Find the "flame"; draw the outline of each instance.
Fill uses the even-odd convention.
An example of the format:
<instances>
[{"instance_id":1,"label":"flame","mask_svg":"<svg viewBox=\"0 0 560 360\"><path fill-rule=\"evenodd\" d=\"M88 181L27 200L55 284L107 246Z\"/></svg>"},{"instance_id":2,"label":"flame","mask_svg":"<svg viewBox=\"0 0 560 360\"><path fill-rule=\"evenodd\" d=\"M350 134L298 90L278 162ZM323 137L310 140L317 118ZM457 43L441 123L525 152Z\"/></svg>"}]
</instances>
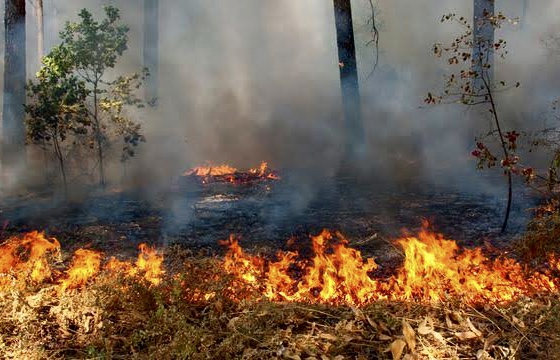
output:
<instances>
[{"instance_id":1,"label":"flame","mask_svg":"<svg viewBox=\"0 0 560 360\"><path fill-rule=\"evenodd\" d=\"M277 256L278 260L265 264L264 258L248 256L239 246L237 241L232 238L225 244L229 246L229 251L224 260L224 269L228 272L236 275L242 280L253 285L259 286L259 279L264 279L264 295L271 300L301 301L331 303L345 303L355 305L366 303L373 295L372 291L376 291L379 284L368 275L378 267L373 259L363 260L359 251L346 246L348 242L340 233L333 233L325 230L320 234L311 238L314 256L309 265L303 269L303 276L298 280L289 275L292 269L302 268L297 261L299 254L295 252L279 252Z\"/></svg>"},{"instance_id":2,"label":"flame","mask_svg":"<svg viewBox=\"0 0 560 360\"><path fill-rule=\"evenodd\" d=\"M264 161L262 161L258 168L253 168L249 170L249 173L255 175L259 177L265 178L273 180L278 180L281 178L273 172L269 167L268 169L268 163Z\"/></svg>"},{"instance_id":3,"label":"flame","mask_svg":"<svg viewBox=\"0 0 560 360\"><path fill-rule=\"evenodd\" d=\"M134 264L111 257L104 267L106 270L115 274L124 275L132 277L138 276L142 277L149 282L154 285L160 284L164 273L162 266L164 258L156 249L142 243L139 247L140 252L136 261Z\"/></svg>"},{"instance_id":4,"label":"flame","mask_svg":"<svg viewBox=\"0 0 560 360\"><path fill-rule=\"evenodd\" d=\"M262 161L258 168L253 168L249 170L249 173L254 174L258 176L263 176L266 174L268 166L267 162L263 161Z\"/></svg>"},{"instance_id":5,"label":"flame","mask_svg":"<svg viewBox=\"0 0 560 360\"><path fill-rule=\"evenodd\" d=\"M502 258L491 260L482 254L482 248L468 249L460 249L455 241L444 239L442 235L430 233L424 228L417 237L409 237L398 240L397 243L403 248L405 255L404 265L399 271L396 277L396 281L402 292L400 298L405 300L440 301L451 296L464 298L469 302L495 301L502 302L514 300L522 295L527 295L536 290L551 290L555 288L554 283L544 274L529 274L519 263L512 259Z\"/></svg>"},{"instance_id":6,"label":"flame","mask_svg":"<svg viewBox=\"0 0 560 360\"><path fill-rule=\"evenodd\" d=\"M47 260L46 254L60 254L60 243L54 238L46 238L43 232L33 231L24 235L20 238L16 237L9 238L4 244L0 246L0 274L14 273L21 280L29 279L36 283L42 282L51 276L51 269Z\"/></svg>"},{"instance_id":7,"label":"flame","mask_svg":"<svg viewBox=\"0 0 560 360\"><path fill-rule=\"evenodd\" d=\"M193 175L202 177L209 176L221 176L234 174L238 171L237 169L228 165L222 164L224 165L210 166L204 166L196 167L192 169L185 172L182 176L191 176Z\"/></svg>"},{"instance_id":8,"label":"flame","mask_svg":"<svg viewBox=\"0 0 560 360\"><path fill-rule=\"evenodd\" d=\"M165 272L162 268L163 256L158 253L155 248L150 247L145 244L140 244L139 247L140 253L136 262L136 267L138 271L143 273L145 279L154 285L158 285L161 281L162 277Z\"/></svg>"},{"instance_id":9,"label":"flame","mask_svg":"<svg viewBox=\"0 0 560 360\"><path fill-rule=\"evenodd\" d=\"M248 171L244 172L228 165L209 166L200 166L184 172L183 176L196 176L204 184L215 182L227 182L235 184L240 183L248 183L257 180L278 180L280 179L278 175L268 167L268 163L264 161L257 167L249 169Z\"/></svg>"},{"instance_id":10,"label":"flame","mask_svg":"<svg viewBox=\"0 0 560 360\"><path fill-rule=\"evenodd\" d=\"M225 244L230 248L223 261L223 268L238 279L260 290L265 297L274 301L297 301L358 306L382 299L401 301L438 302L451 298L459 298L468 303L483 303L487 302L502 303L517 299L521 296L537 293L557 291L557 285L547 274L529 271L515 260L506 258L490 259L483 255L481 248L461 249L455 241L445 239L442 235L431 233L425 228L415 237L405 237L395 242L404 251L404 262L394 275L385 280L372 277L378 266L372 258L364 259L359 251L348 247L348 241L339 233L332 233L326 230L316 236L311 237L313 253L311 260L300 259L298 252L279 252L274 261L268 261L262 257L247 255L232 236Z\"/></svg>"},{"instance_id":11,"label":"flame","mask_svg":"<svg viewBox=\"0 0 560 360\"><path fill-rule=\"evenodd\" d=\"M66 272L67 278L62 280L60 284L62 292L63 290L81 287L85 285L89 279L98 274L100 270L101 258L102 256L100 252L84 249L79 249L74 253L71 267Z\"/></svg>"}]
</instances>

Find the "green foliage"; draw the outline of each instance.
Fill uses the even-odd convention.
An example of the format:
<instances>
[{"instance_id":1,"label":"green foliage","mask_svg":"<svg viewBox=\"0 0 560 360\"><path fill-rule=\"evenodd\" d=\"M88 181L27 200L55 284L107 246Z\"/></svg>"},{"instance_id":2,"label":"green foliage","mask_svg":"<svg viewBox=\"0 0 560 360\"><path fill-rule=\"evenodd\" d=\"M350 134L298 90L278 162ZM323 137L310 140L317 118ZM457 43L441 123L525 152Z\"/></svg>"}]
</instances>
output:
<instances>
[{"instance_id":1,"label":"green foliage","mask_svg":"<svg viewBox=\"0 0 560 360\"><path fill-rule=\"evenodd\" d=\"M111 6L105 6L105 19L99 21L95 20L90 12L84 8L79 14L80 22L67 22L64 30L60 33L61 43L43 58L43 64L35 82L30 82L28 86L30 105L25 108L30 117L27 123L29 138L35 142L53 144L53 148L59 148L69 135L76 135L73 141L95 150L98 162L100 184L105 185L104 163L107 150L112 144L118 141L122 143L121 160L127 160L134 155L134 148L145 139L141 132L141 126L127 115L127 108L145 106L136 94L146 76L148 70L128 75L119 75L112 79L107 77L107 70L114 68L127 48L129 27L120 23L119 9ZM56 155L61 162L64 156L60 148Z\"/></svg>"}]
</instances>

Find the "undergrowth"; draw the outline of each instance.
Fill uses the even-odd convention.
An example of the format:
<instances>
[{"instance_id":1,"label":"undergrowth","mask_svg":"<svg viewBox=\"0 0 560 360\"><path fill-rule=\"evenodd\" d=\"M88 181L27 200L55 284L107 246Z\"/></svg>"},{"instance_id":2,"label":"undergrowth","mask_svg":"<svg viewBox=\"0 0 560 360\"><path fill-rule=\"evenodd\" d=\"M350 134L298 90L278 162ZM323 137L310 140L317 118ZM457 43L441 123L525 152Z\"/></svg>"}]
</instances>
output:
<instances>
[{"instance_id":1,"label":"undergrowth","mask_svg":"<svg viewBox=\"0 0 560 360\"><path fill-rule=\"evenodd\" d=\"M560 301L556 295L520 299L506 306L484 305L473 307L451 299L445 303L428 305L380 301L363 308L338 307L297 303L272 303L259 298L252 289L241 286L221 271L216 259L189 258L175 275L168 273L162 283L156 286L143 281L103 272L83 288L60 293L55 285L29 286L22 289L14 286L0 296L0 358L8 359L338 359L560 359Z\"/></svg>"}]
</instances>

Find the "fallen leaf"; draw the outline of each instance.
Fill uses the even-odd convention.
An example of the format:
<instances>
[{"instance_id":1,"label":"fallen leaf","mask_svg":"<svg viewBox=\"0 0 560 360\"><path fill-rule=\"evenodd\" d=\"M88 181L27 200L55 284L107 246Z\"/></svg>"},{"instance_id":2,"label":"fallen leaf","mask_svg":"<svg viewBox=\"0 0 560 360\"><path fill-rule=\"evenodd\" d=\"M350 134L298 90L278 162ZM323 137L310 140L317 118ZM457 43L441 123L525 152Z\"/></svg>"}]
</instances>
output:
<instances>
[{"instance_id":1,"label":"fallen leaf","mask_svg":"<svg viewBox=\"0 0 560 360\"><path fill-rule=\"evenodd\" d=\"M366 321L367 319L368 324L376 330L378 330L378 326L376 322L372 320L369 316L366 316Z\"/></svg>"},{"instance_id":2,"label":"fallen leaf","mask_svg":"<svg viewBox=\"0 0 560 360\"><path fill-rule=\"evenodd\" d=\"M364 320L365 318L364 314L363 313L359 308L353 307L351 308L356 318L356 319L360 320Z\"/></svg>"},{"instance_id":3,"label":"fallen leaf","mask_svg":"<svg viewBox=\"0 0 560 360\"><path fill-rule=\"evenodd\" d=\"M337 341L338 339L338 337L334 335L326 333L322 333L318 336L321 338L327 340L333 341Z\"/></svg>"},{"instance_id":4,"label":"fallen leaf","mask_svg":"<svg viewBox=\"0 0 560 360\"><path fill-rule=\"evenodd\" d=\"M436 340L442 344L446 345L446 342L442 334L441 333L434 331L432 331L431 334Z\"/></svg>"},{"instance_id":5,"label":"fallen leaf","mask_svg":"<svg viewBox=\"0 0 560 360\"><path fill-rule=\"evenodd\" d=\"M400 360L404 349L406 345L405 341L401 339L397 339L391 343L390 347L389 347L393 357L393 360Z\"/></svg>"},{"instance_id":6,"label":"fallen leaf","mask_svg":"<svg viewBox=\"0 0 560 360\"><path fill-rule=\"evenodd\" d=\"M408 323L404 318L402 322L403 328L403 334L406 342L410 350L413 351L416 347L416 335L413 329L409 323Z\"/></svg>"},{"instance_id":7,"label":"fallen leaf","mask_svg":"<svg viewBox=\"0 0 560 360\"><path fill-rule=\"evenodd\" d=\"M454 326L449 316L449 314L446 314L445 317L446 326L451 329Z\"/></svg>"},{"instance_id":8,"label":"fallen leaf","mask_svg":"<svg viewBox=\"0 0 560 360\"><path fill-rule=\"evenodd\" d=\"M433 331L432 320L427 317L424 318L424 319L419 325L417 330L420 335L427 335L431 333Z\"/></svg>"},{"instance_id":9,"label":"fallen leaf","mask_svg":"<svg viewBox=\"0 0 560 360\"><path fill-rule=\"evenodd\" d=\"M466 321L466 322L471 331L475 333L477 336L478 337L482 337L482 333L477 329L476 329L468 317Z\"/></svg>"},{"instance_id":10,"label":"fallen leaf","mask_svg":"<svg viewBox=\"0 0 560 360\"><path fill-rule=\"evenodd\" d=\"M476 355L476 359L479 360L493 360L493 359L488 352L482 349L481 349L477 351Z\"/></svg>"},{"instance_id":11,"label":"fallen leaf","mask_svg":"<svg viewBox=\"0 0 560 360\"><path fill-rule=\"evenodd\" d=\"M512 322L516 325L523 329L526 327L523 321L520 319L514 316L512 316Z\"/></svg>"},{"instance_id":12,"label":"fallen leaf","mask_svg":"<svg viewBox=\"0 0 560 360\"><path fill-rule=\"evenodd\" d=\"M458 332L454 334L459 340L464 341L478 338L479 337L475 332L471 331L467 331L465 332Z\"/></svg>"}]
</instances>

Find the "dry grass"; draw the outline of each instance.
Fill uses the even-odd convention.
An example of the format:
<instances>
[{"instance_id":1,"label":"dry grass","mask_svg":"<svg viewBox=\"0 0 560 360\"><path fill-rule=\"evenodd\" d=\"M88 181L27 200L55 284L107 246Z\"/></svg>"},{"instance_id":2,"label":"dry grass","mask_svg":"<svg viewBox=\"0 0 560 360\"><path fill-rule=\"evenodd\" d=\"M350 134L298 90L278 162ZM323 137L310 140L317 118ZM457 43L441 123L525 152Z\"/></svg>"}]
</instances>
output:
<instances>
[{"instance_id":1,"label":"dry grass","mask_svg":"<svg viewBox=\"0 0 560 360\"><path fill-rule=\"evenodd\" d=\"M557 210L549 212L544 212L531 221L526 232L517 244L517 251L529 260L539 260L547 256L547 255L560 249L560 210Z\"/></svg>"},{"instance_id":2,"label":"dry grass","mask_svg":"<svg viewBox=\"0 0 560 360\"><path fill-rule=\"evenodd\" d=\"M411 303L377 302L362 309L291 303L272 303L259 299L251 289L242 286L221 272L216 259L187 257L186 261L169 259L172 270L159 286L153 286L136 278L118 277L104 271L82 289L59 292L58 285L47 283L23 288L14 286L0 295L0 357L6 359L328 359L560 359L560 300L556 295L521 299L506 306L487 306L471 307L451 299L444 304L424 305Z\"/></svg>"}]
</instances>

